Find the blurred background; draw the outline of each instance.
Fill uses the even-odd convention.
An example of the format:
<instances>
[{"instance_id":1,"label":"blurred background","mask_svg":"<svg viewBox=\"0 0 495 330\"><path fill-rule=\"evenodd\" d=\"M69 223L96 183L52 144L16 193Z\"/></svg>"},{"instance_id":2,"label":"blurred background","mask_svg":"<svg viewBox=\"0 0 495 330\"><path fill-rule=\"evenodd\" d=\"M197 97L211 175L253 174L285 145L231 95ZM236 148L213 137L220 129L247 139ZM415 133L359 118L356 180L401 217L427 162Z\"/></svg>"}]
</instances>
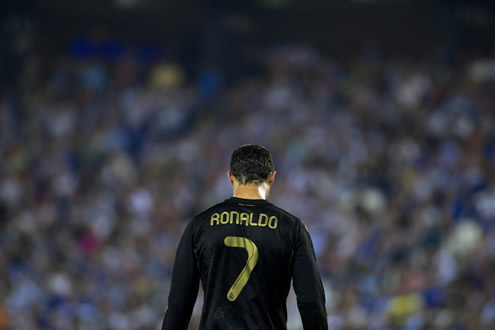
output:
<instances>
[{"instance_id":1,"label":"blurred background","mask_svg":"<svg viewBox=\"0 0 495 330\"><path fill-rule=\"evenodd\" d=\"M232 195L226 176L232 149L244 143L261 143L273 152L278 174L269 200L304 220L311 232L326 292L328 318L331 329L495 329L495 1L440 0L424 1L400 0L238 0L234 1L166 0L135 0L9 1L0 1L0 329L157 329L161 323L167 299L176 247L187 222L198 212ZM288 303L290 330L302 327L292 292ZM190 328L197 330L202 303L200 292Z\"/></svg>"}]
</instances>

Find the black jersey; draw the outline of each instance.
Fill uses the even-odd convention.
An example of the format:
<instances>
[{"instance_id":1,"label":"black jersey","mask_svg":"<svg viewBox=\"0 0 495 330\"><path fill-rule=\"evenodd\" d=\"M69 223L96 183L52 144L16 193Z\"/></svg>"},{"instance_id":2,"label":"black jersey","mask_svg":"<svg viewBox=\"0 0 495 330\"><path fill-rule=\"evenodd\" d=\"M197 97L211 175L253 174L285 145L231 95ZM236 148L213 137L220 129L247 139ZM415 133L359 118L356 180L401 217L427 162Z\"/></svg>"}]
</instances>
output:
<instances>
[{"instance_id":1,"label":"black jersey","mask_svg":"<svg viewBox=\"0 0 495 330\"><path fill-rule=\"evenodd\" d=\"M200 278L204 292L204 300L200 325L200 329L230 329L234 330L249 329L286 329L287 317L286 302L292 277L298 306L305 330L328 329L325 305L325 297L310 235L302 221L265 200L251 200L232 197L194 217L185 230L177 251L167 309L161 329L179 330L187 328L196 299Z\"/></svg>"}]
</instances>

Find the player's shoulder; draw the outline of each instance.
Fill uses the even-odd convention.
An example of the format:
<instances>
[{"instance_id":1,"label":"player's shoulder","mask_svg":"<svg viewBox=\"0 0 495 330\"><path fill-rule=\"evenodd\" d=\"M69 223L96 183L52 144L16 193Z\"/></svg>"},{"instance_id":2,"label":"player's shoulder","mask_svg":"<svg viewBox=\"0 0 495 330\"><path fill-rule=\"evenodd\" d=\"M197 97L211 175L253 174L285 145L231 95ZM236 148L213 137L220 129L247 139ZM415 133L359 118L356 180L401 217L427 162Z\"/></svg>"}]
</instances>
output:
<instances>
[{"instance_id":1,"label":"player's shoulder","mask_svg":"<svg viewBox=\"0 0 495 330\"><path fill-rule=\"evenodd\" d=\"M301 233L305 231L309 234L309 231L305 223L300 218L285 210L271 203L270 202L270 206L282 215L287 220L283 222L288 222L291 224L290 226L292 230L296 233Z\"/></svg>"},{"instance_id":2,"label":"player's shoulder","mask_svg":"<svg viewBox=\"0 0 495 330\"><path fill-rule=\"evenodd\" d=\"M291 220L295 222L301 222L301 220L296 216L284 209L272 203L268 203L267 207L283 216L283 217Z\"/></svg>"},{"instance_id":3,"label":"player's shoulder","mask_svg":"<svg viewBox=\"0 0 495 330\"><path fill-rule=\"evenodd\" d=\"M226 203L226 201L222 201L212 206L197 214L193 217L193 221L197 219L202 219L208 217L212 214L216 212L220 209L222 209L225 207Z\"/></svg>"}]
</instances>

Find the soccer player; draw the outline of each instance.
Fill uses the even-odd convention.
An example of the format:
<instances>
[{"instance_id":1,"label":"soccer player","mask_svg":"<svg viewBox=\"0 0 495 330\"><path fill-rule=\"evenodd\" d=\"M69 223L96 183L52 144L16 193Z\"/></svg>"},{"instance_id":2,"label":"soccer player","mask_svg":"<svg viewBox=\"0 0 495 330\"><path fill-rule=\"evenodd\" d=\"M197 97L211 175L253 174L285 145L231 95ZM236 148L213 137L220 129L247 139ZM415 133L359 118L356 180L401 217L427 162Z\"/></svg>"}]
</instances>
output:
<instances>
[{"instance_id":1,"label":"soccer player","mask_svg":"<svg viewBox=\"0 0 495 330\"><path fill-rule=\"evenodd\" d=\"M233 197L206 210L193 218L186 228L177 251L169 297L162 328L172 330L187 329L196 299L200 280L204 291L204 301L199 329L239 330L244 329L287 329L287 315L286 303L292 277L298 307L304 328L309 330L328 329L325 305L325 296L316 262L313 245L307 229L301 220L267 201L270 189L276 174L271 154L262 146L252 144L239 147L232 154L228 178L233 186Z\"/></svg>"}]
</instances>

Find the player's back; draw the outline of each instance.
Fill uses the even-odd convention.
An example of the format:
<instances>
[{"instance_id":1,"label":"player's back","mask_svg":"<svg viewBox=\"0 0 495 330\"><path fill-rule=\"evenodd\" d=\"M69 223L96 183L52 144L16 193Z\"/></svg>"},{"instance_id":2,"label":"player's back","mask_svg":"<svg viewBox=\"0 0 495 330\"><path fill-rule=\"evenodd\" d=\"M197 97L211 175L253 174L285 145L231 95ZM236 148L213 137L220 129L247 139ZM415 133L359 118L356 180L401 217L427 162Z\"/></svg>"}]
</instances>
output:
<instances>
[{"instance_id":1,"label":"player's back","mask_svg":"<svg viewBox=\"0 0 495 330\"><path fill-rule=\"evenodd\" d=\"M291 265L298 233L305 228L300 220L265 200L248 200L233 197L207 210L194 218L191 224L192 238L202 284L205 295L200 327L207 329L285 329L287 320L286 301L290 286L291 276Z\"/></svg>"},{"instance_id":2,"label":"player's back","mask_svg":"<svg viewBox=\"0 0 495 330\"><path fill-rule=\"evenodd\" d=\"M177 250L168 302L162 325L162 330L183 330L187 329L201 281L205 294L200 329L286 329L287 316L286 301L292 277L298 307L304 328L314 330L328 330L328 325L325 306L325 296L310 235L300 220L265 200L275 179L275 169L271 153L260 145L248 144L235 149L232 154L228 178L233 187L233 197L205 211L194 218L185 229Z\"/></svg>"}]
</instances>

